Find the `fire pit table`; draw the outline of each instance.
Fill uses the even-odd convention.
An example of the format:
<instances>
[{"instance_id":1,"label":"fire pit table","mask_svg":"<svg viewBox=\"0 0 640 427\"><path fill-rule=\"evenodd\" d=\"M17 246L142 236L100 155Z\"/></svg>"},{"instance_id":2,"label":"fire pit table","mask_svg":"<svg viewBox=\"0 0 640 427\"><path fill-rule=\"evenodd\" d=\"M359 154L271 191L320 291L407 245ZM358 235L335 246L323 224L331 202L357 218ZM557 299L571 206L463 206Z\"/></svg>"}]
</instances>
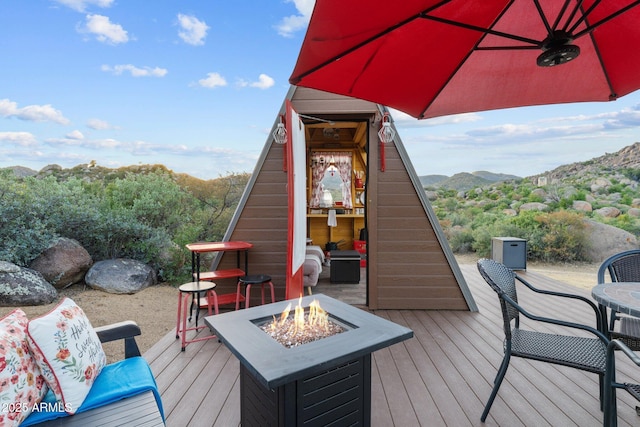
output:
<instances>
[{"instance_id":1,"label":"fire pit table","mask_svg":"<svg viewBox=\"0 0 640 427\"><path fill-rule=\"evenodd\" d=\"M414 331L332 298L319 294L299 299L299 306L307 312L314 299L328 315L329 321L341 327L342 332L292 347L283 345L263 330L264 326L280 316L289 303L298 305L298 300L283 301L213 316L205 317L205 322L240 361L241 423L243 427L256 426L318 426L333 423L337 425L370 425L371 411L371 353L412 337Z\"/></svg>"}]
</instances>

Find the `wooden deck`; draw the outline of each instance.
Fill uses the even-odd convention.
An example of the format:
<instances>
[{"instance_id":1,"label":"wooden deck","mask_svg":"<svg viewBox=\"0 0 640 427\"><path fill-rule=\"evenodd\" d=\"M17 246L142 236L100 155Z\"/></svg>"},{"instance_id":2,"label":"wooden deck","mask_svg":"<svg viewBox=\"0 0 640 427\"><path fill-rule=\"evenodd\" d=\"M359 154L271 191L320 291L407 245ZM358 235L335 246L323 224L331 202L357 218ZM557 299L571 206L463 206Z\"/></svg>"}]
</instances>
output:
<instances>
[{"instance_id":1,"label":"wooden deck","mask_svg":"<svg viewBox=\"0 0 640 427\"><path fill-rule=\"evenodd\" d=\"M481 426L480 417L502 358L502 322L497 297L481 278L474 265L460 265L480 310L476 313L457 311L379 310L375 314L411 328L415 338L374 353L372 360L372 426ZM240 424L239 379L239 362L225 347L214 339L191 344L182 352L173 332L169 333L143 355L150 363L162 394L167 426L235 426ZM602 426L602 414L599 408L597 375L563 367L513 358L510 366L485 426ZM519 297L522 304L538 314L567 319L582 323L594 324L593 316L579 305L561 306L554 297L543 300L539 295L532 299L521 290ZM621 391L618 395L619 425L640 425L640 419L635 412L635 400ZM567 290L576 293L580 291L529 271L522 274L535 284L546 288ZM618 366L619 378L625 375L640 377L640 371L621 357ZM546 326L544 330L553 331L558 329Z\"/></svg>"}]
</instances>

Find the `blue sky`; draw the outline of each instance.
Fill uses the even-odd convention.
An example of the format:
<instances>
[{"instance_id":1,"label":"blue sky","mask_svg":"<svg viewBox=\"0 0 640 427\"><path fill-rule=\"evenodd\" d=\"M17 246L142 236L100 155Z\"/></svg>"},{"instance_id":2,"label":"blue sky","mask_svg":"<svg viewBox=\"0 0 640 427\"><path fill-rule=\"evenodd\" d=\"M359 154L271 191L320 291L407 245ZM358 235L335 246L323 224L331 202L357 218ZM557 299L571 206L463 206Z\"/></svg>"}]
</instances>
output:
<instances>
[{"instance_id":1,"label":"blue sky","mask_svg":"<svg viewBox=\"0 0 640 427\"><path fill-rule=\"evenodd\" d=\"M103 167L161 163L173 170L208 179L240 171L252 171L289 87L288 80L295 63L313 6L313 0L204 1L172 0L3 0L0 23L0 167L19 165L39 170L50 163L70 167L94 160ZM548 171L562 164L589 159L640 141L640 94L634 93L612 103L593 103L535 107L460 115L419 121L398 112L392 112L403 141L418 173L451 175L458 172L484 170L526 176Z\"/></svg>"}]
</instances>

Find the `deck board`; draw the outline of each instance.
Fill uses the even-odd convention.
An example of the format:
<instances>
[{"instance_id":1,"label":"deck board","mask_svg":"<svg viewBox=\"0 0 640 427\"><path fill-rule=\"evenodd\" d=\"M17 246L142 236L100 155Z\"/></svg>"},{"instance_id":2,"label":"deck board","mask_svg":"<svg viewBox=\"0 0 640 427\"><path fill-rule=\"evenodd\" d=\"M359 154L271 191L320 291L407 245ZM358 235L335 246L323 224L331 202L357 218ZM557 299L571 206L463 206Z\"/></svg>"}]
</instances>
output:
<instances>
[{"instance_id":1,"label":"deck board","mask_svg":"<svg viewBox=\"0 0 640 427\"><path fill-rule=\"evenodd\" d=\"M497 297L481 278L474 265L461 265L461 269L479 308L479 312L436 310L377 310L375 314L408 327L414 331L414 338L374 353L372 359L372 426L483 426L479 418L492 387L492 383L502 359L502 321ZM143 355L150 363L163 398L167 426L240 426L239 361L215 339L189 344L185 352L180 351L180 343L173 330ZM484 426L563 426L567 425L598 426L602 424L602 414L599 408L597 375L544 363L514 358ZM565 305L556 298L534 296L522 291L519 295L522 304L538 314L584 323L593 323L593 314L578 304ZM620 391L618 398L619 426L640 425L640 418L635 413L636 401ZM537 286L579 293L590 298L588 291L579 290L532 272L519 272ZM629 375L639 382L640 370L623 358L619 358L618 375ZM536 326L541 331L558 332L557 326ZM206 328L198 335L208 335Z\"/></svg>"}]
</instances>

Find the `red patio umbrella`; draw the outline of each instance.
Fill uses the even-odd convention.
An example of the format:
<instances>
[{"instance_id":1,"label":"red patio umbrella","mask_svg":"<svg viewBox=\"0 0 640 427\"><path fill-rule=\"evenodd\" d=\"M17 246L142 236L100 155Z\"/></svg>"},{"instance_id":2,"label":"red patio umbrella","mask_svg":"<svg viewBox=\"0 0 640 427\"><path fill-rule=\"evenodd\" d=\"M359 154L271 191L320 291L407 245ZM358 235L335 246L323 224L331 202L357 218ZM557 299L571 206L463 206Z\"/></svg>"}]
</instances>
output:
<instances>
[{"instance_id":1,"label":"red patio umbrella","mask_svg":"<svg viewBox=\"0 0 640 427\"><path fill-rule=\"evenodd\" d=\"M289 80L292 84L368 100L398 109L418 118L427 118L459 113L543 104L613 100L640 88L640 15L639 0L404 0L391 3L385 0L317 0L313 14L294 70Z\"/></svg>"}]
</instances>

